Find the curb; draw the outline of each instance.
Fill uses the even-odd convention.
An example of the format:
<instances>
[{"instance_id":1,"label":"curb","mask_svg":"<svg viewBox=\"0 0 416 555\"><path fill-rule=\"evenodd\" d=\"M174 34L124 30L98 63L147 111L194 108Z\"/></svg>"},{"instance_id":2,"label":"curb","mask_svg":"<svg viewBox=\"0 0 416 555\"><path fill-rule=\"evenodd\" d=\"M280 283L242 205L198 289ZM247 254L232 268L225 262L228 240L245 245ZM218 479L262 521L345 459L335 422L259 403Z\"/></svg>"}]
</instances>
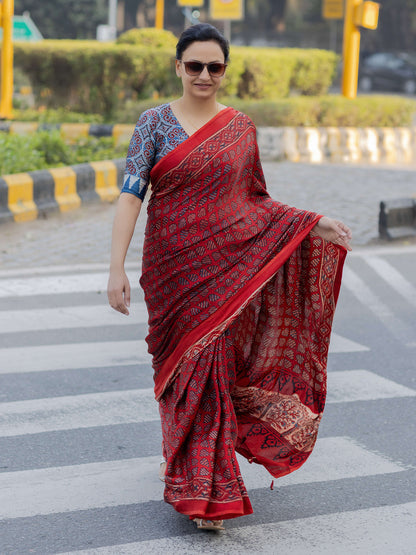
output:
<instances>
[{"instance_id":1,"label":"curb","mask_svg":"<svg viewBox=\"0 0 416 555\"><path fill-rule=\"evenodd\" d=\"M320 163L325 161L357 163L361 162L373 164L383 163L388 164L400 163L405 164L416 163L416 128L369 128L333 127L323 128L301 127L258 127L258 141L261 157L265 160L287 160L295 162L305 162Z\"/></svg>"},{"instance_id":2,"label":"curb","mask_svg":"<svg viewBox=\"0 0 416 555\"><path fill-rule=\"evenodd\" d=\"M416 162L416 128L371 128L335 127L320 128L308 127L258 127L258 140L261 157L265 160L279 160L284 159L295 162L306 162L319 163L324 161L358 163L397 163L410 164ZM113 137L117 144L129 142L136 126L129 124L80 124L76 123L48 124L33 122L0 122L0 132L22 135L32 134L44 130L59 130L62 138L69 140L90 136L101 137Z\"/></svg>"},{"instance_id":3,"label":"curb","mask_svg":"<svg viewBox=\"0 0 416 555\"><path fill-rule=\"evenodd\" d=\"M56 211L64 212L78 208L85 203L97 200L108 202L115 200L119 195L125 168L125 158L120 159L100 161L77 165L2 176L0 180L0 223L10 221L22 222L36 219L44 214Z\"/></svg>"},{"instance_id":4,"label":"curb","mask_svg":"<svg viewBox=\"0 0 416 555\"><path fill-rule=\"evenodd\" d=\"M16 135L26 135L33 134L39 131L48 131L59 130L62 138L68 140L74 140L84 137L93 136L98 138L103 137L113 137L115 141L116 145L129 142L132 136L135 126L130 124L99 124L69 123L55 124L32 122L20 122L0 121L0 132L3 132Z\"/></svg>"}]
</instances>

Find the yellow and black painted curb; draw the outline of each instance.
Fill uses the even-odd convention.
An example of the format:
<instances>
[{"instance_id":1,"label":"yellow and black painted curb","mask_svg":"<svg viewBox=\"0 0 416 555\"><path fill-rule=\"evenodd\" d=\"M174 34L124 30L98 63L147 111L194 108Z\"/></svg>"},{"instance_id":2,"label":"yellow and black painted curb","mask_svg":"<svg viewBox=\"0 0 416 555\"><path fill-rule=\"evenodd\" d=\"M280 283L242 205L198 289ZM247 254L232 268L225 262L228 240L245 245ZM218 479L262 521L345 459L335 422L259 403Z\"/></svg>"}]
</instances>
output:
<instances>
[{"instance_id":1,"label":"yellow and black painted curb","mask_svg":"<svg viewBox=\"0 0 416 555\"><path fill-rule=\"evenodd\" d=\"M68 141L74 141L81 138L90 136L99 137L113 137L116 145L129 142L134 131L135 125L127 124L100 124L78 123L66 123L56 124L32 122L22 122L0 121L0 132L3 132L15 135L28 135L33 134L39 131L48 131L59 130L61 137Z\"/></svg>"},{"instance_id":2,"label":"yellow and black painted curb","mask_svg":"<svg viewBox=\"0 0 416 555\"><path fill-rule=\"evenodd\" d=\"M32 220L47 213L57 211L64 212L79 208L82 204L96 200L110 202L118 198L123 180L125 165L125 159L100 161L46 170L40 170L9 175L0 176L0 222L13 221L20 222Z\"/></svg>"}]
</instances>

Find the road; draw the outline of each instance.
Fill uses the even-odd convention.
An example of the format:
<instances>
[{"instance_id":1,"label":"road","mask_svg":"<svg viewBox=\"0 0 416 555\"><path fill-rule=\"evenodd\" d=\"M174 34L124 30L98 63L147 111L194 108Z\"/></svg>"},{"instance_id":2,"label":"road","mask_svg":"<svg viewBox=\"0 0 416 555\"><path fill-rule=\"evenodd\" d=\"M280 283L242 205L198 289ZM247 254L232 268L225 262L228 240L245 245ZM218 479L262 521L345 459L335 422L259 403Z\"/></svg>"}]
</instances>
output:
<instances>
[{"instance_id":1,"label":"road","mask_svg":"<svg viewBox=\"0 0 416 555\"><path fill-rule=\"evenodd\" d=\"M0 285L0 553L8 555L67 553L104 554L226 553L363 554L413 554L416 537L415 403L416 391L416 244L377 244L372 237L366 247L361 236L356 237L354 251L348 257L334 328L328 366L328 400L315 452L301 470L277 481L271 491L271 478L258 466L240 462L255 514L227 523L227 531L219 535L198 532L193 524L162 501L163 486L157 477L161 438L157 407L153 399L151 367L144 341L147 317L140 290L134 286L132 313L128 319L107 307L105 295L109 232L114 207L99 205L69 216L59 216L18 226L5 226L0 245L3 258ZM303 172L309 178L298 192L309 196L308 205L317 201L312 183L322 183L337 168L266 164L270 185L287 191ZM381 171L345 167L340 181L345 195L328 207L338 213L348 208L352 193L343 180L353 183L359 173L382 189ZM133 285L137 285L140 269L138 258L143 222L139 223L127 269ZM369 220L357 217L356 232L365 233ZM404 170L396 170L397 184Z\"/></svg>"}]
</instances>

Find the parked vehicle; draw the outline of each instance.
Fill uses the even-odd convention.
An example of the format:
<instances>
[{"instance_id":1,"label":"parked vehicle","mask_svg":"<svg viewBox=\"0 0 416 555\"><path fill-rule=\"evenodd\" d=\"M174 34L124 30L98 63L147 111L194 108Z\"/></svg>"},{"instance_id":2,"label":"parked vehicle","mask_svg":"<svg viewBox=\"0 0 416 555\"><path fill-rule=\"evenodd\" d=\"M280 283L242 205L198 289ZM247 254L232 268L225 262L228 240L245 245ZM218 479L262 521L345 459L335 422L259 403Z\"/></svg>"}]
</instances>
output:
<instances>
[{"instance_id":1,"label":"parked vehicle","mask_svg":"<svg viewBox=\"0 0 416 555\"><path fill-rule=\"evenodd\" d=\"M408 55L404 54L382 53L374 53L364 58L360 63L358 83L358 88L365 93L376 89L380 90L401 91L407 94L416 94L416 62Z\"/></svg>"}]
</instances>

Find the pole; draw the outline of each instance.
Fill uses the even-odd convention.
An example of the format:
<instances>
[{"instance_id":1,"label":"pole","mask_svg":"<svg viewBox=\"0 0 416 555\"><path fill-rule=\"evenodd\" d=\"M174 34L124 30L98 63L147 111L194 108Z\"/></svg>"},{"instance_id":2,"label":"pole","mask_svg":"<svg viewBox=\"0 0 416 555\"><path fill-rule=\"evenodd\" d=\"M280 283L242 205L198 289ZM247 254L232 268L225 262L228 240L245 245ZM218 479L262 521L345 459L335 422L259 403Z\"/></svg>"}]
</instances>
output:
<instances>
[{"instance_id":1,"label":"pole","mask_svg":"<svg viewBox=\"0 0 416 555\"><path fill-rule=\"evenodd\" d=\"M109 0L108 22L109 26L115 29L117 28L117 6L118 0Z\"/></svg>"},{"instance_id":2,"label":"pole","mask_svg":"<svg viewBox=\"0 0 416 555\"><path fill-rule=\"evenodd\" d=\"M224 36L230 43L231 41L231 21L229 20L224 20Z\"/></svg>"},{"instance_id":3,"label":"pole","mask_svg":"<svg viewBox=\"0 0 416 555\"><path fill-rule=\"evenodd\" d=\"M10 118L12 114L13 88L13 24L14 0L3 0L2 4L1 23L3 30L3 36L1 52L1 77L0 100L0 118Z\"/></svg>"},{"instance_id":4,"label":"pole","mask_svg":"<svg viewBox=\"0 0 416 555\"><path fill-rule=\"evenodd\" d=\"M155 27L158 29L163 29L164 27L164 0L156 0L156 8L155 23Z\"/></svg>"},{"instance_id":5,"label":"pole","mask_svg":"<svg viewBox=\"0 0 416 555\"><path fill-rule=\"evenodd\" d=\"M362 3L362 0L346 0L344 24L343 59L343 69L342 92L343 96L351 99L356 98L358 77L360 44L360 30L354 23L354 11L357 6Z\"/></svg>"}]
</instances>

